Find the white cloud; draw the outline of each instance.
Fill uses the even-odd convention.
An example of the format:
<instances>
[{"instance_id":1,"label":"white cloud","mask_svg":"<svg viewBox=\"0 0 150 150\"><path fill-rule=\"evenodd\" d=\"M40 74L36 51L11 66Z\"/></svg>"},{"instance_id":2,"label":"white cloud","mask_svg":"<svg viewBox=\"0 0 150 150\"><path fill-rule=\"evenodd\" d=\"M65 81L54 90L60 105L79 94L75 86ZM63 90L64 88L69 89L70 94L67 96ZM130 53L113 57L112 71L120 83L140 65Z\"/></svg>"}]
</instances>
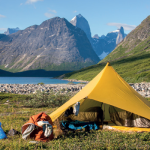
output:
<instances>
[{"instance_id":1,"label":"white cloud","mask_svg":"<svg viewBox=\"0 0 150 150\"><path fill-rule=\"evenodd\" d=\"M35 3L39 1L44 1L42 0L27 0L26 3L29 4Z\"/></svg>"},{"instance_id":2,"label":"white cloud","mask_svg":"<svg viewBox=\"0 0 150 150\"><path fill-rule=\"evenodd\" d=\"M55 14L49 13L45 13L44 15L49 18L51 18L55 16Z\"/></svg>"},{"instance_id":3,"label":"white cloud","mask_svg":"<svg viewBox=\"0 0 150 150\"><path fill-rule=\"evenodd\" d=\"M8 29L6 28L0 28L0 31L6 31Z\"/></svg>"},{"instance_id":4,"label":"white cloud","mask_svg":"<svg viewBox=\"0 0 150 150\"><path fill-rule=\"evenodd\" d=\"M24 4L22 3L20 3L20 6Z\"/></svg>"},{"instance_id":5,"label":"white cloud","mask_svg":"<svg viewBox=\"0 0 150 150\"><path fill-rule=\"evenodd\" d=\"M51 18L55 16L57 12L56 11L56 10L49 9L48 12L47 11L44 15L49 18Z\"/></svg>"},{"instance_id":6,"label":"white cloud","mask_svg":"<svg viewBox=\"0 0 150 150\"><path fill-rule=\"evenodd\" d=\"M0 14L0 18L3 18L7 16L5 16Z\"/></svg>"},{"instance_id":7,"label":"white cloud","mask_svg":"<svg viewBox=\"0 0 150 150\"><path fill-rule=\"evenodd\" d=\"M53 10L49 9L49 12L57 13L56 10Z\"/></svg>"},{"instance_id":8,"label":"white cloud","mask_svg":"<svg viewBox=\"0 0 150 150\"><path fill-rule=\"evenodd\" d=\"M73 10L73 13L77 13L76 9L74 12Z\"/></svg>"},{"instance_id":9,"label":"white cloud","mask_svg":"<svg viewBox=\"0 0 150 150\"><path fill-rule=\"evenodd\" d=\"M108 26L117 26L115 27L120 28L121 26L125 29L123 30L132 30L136 28L136 26L134 25L129 25L121 23L107 23Z\"/></svg>"}]
</instances>

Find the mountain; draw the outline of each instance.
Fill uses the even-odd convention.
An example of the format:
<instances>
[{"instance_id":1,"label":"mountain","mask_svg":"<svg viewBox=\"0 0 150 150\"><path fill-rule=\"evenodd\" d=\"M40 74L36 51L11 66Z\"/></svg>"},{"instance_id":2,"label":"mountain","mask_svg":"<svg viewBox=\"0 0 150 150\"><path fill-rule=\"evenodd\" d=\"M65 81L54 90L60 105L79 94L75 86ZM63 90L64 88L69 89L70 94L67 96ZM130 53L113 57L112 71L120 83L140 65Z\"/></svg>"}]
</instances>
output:
<instances>
[{"instance_id":1,"label":"mountain","mask_svg":"<svg viewBox=\"0 0 150 150\"><path fill-rule=\"evenodd\" d=\"M92 38L97 39L101 38L99 37L98 34L95 34Z\"/></svg>"},{"instance_id":2,"label":"mountain","mask_svg":"<svg viewBox=\"0 0 150 150\"><path fill-rule=\"evenodd\" d=\"M122 26L120 29L113 31L109 33L105 36L106 35L102 35L100 38L97 33L92 37L91 38L91 33L89 24L87 20L80 14L78 15L77 15L69 22L72 24L76 27L77 27L83 30L86 34L94 50L98 56L101 60L107 56L111 51L115 49L116 45L120 43L124 38L126 35L125 33L124 35L124 30Z\"/></svg>"},{"instance_id":3,"label":"mountain","mask_svg":"<svg viewBox=\"0 0 150 150\"><path fill-rule=\"evenodd\" d=\"M101 60L107 56L114 48L115 50L116 44L116 39L118 35L118 31L119 33L118 29L117 31L115 31L108 33L105 37L104 35L100 37L99 38L99 39L94 36L92 46L93 44L93 47L96 53L99 57Z\"/></svg>"},{"instance_id":4,"label":"mountain","mask_svg":"<svg viewBox=\"0 0 150 150\"><path fill-rule=\"evenodd\" d=\"M125 37L124 31L123 27L120 27L116 41L116 45L118 45L121 41L122 43L122 41Z\"/></svg>"},{"instance_id":5,"label":"mountain","mask_svg":"<svg viewBox=\"0 0 150 150\"><path fill-rule=\"evenodd\" d=\"M100 38L97 34L93 36L93 44L92 44L94 49L96 53L102 61L103 57L104 58L115 49L115 47L128 35L124 33L124 28L122 27L120 27L120 29L110 32L105 36L106 35L102 35Z\"/></svg>"},{"instance_id":6,"label":"mountain","mask_svg":"<svg viewBox=\"0 0 150 150\"><path fill-rule=\"evenodd\" d=\"M4 32L4 34L9 35L16 32L20 30L18 27L16 28L8 28L7 31Z\"/></svg>"},{"instance_id":7,"label":"mountain","mask_svg":"<svg viewBox=\"0 0 150 150\"><path fill-rule=\"evenodd\" d=\"M70 22L71 24L83 30L86 34L89 40L91 40L91 34L90 27L87 20L80 14L78 15L76 15Z\"/></svg>"},{"instance_id":8,"label":"mountain","mask_svg":"<svg viewBox=\"0 0 150 150\"><path fill-rule=\"evenodd\" d=\"M56 17L45 21L39 25L34 25L29 27L24 30L20 30L13 34L7 35L1 38L0 39L0 69L14 72L30 70L44 69L47 70L65 70L67 71L80 69L87 66L95 64L99 62L99 58L94 51L85 33L79 28L75 27L64 18Z\"/></svg>"},{"instance_id":9,"label":"mountain","mask_svg":"<svg viewBox=\"0 0 150 150\"><path fill-rule=\"evenodd\" d=\"M96 65L91 66L78 71L79 72L73 72L66 75L66 78L72 79L72 78L76 79L89 80L89 81L101 71L108 61L119 74L121 77L125 79L128 83L149 82L150 82L150 16L149 16L144 20L143 20L139 26L138 26L127 35L121 43L119 43L115 49L101 61Z\"/></svg>"}]
</instances>

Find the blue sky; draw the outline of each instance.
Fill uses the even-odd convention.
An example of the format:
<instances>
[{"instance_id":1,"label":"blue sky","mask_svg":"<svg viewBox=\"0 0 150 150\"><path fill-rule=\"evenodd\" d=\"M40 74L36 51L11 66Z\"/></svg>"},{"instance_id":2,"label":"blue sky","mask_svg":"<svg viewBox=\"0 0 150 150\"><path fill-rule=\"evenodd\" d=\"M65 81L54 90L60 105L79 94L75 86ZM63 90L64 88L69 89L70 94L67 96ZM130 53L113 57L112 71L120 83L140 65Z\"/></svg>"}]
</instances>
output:
<instances>
[{"instance_id":1,"label":"blue sky","mask_svg":"<svg viewBox=\"0 0 150 150\"><path fill-rule=\"evenodd\" d=\"M0 0L0 33L3 33L8 28L14 28L19 27L20 29L24 29L32 25L39 24L46 20L57 16L62 18L66 18L69 21L76 15L80 14L88 20L90 27L92 35L97 34L100 36L104 34L105 36L109 32L117 29L118 27L123 26L125 30L125 33L128 33L142 22L150 13L150 0L94 0Z\"/></svg>"}]
</instances>

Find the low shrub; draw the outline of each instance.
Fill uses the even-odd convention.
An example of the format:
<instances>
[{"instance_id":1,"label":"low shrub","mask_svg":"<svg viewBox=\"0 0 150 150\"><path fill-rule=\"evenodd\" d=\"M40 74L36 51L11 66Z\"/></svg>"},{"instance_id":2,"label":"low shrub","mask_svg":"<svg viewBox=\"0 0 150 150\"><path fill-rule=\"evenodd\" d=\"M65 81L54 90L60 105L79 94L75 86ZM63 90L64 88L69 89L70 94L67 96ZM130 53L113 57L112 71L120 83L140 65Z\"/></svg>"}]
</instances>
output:
<instances>
[{"instance_id":1,"label":"low shrub","mask_svg":"<svg viewBox=\"0 0 150 150\"><path fill-rule=\"evenodd\" d=\"M74 85L76 84L71 81L66 84Z\"/></svg>"},{"instance_id":2,"label":"low shrub","mask_svg":"<svg viewBox=\"0 0 150 150\"><path fill-rule=\"evenodd\" d=\"M36 84L38 85L44 85L44 83L42 82L40 83Z\"/></svg>"},{"instance_id":3,"label":"low shrub","mask_svg":"<svg viewBox=\"0 0 150 150\"><path fill-rule=\"evenodd\" d=\"M32 94L30 99L28 99L24 101L23 100L23 105L27 107L32 107L36 108L43 107L50 107L52 108L61 106L63 104L70 99L71 95L72 94L67 93L69 94L61 94L61 90L56 93L52 90L48 93L36 91L38 92L36 94Z\"/></svg>"}]
</instances>

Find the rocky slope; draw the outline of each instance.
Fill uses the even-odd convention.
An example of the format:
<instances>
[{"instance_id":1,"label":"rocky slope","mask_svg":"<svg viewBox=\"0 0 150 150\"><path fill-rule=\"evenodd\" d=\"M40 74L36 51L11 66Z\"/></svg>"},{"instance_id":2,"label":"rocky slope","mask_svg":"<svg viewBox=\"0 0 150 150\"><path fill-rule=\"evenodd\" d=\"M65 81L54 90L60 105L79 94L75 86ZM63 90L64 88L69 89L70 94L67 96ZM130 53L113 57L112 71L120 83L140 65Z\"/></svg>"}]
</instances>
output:
<instances>
[{"instance_id":1,"label":"rocky slope","mask_svg":"<svg viewBox=\"0 0 150 150\"><path fill-rule=\"evenodd\" d=\"M45 21L40 25L34 25L29 27L24 30L21 30L13 34L8 35L0 38L0 69L7 70L14 72L20 71L40 69L51 70L75 70L91 65L95 64L100 60L94 51L85 33L79 28L75 27L64 18L56 17Z\"/></svg>"}]
</instances>

